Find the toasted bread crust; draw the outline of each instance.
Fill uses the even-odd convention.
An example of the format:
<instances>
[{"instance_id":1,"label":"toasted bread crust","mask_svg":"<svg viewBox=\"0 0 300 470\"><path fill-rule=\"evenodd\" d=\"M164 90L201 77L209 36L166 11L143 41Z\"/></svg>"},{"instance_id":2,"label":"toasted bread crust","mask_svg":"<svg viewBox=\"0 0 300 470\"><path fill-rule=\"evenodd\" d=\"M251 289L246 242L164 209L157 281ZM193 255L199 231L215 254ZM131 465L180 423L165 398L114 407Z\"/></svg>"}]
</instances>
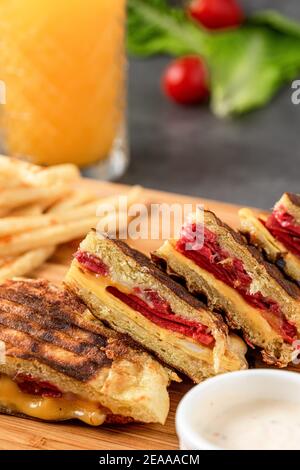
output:
<instances>
[{"instance_id":1,"label":"toasted bread crust","mask_svg":"<svg viewBox=\"0 0 300 470\"><path fill-rule=\"evenodd\" d=\"M67 290L58 289L43 280L33 280L29 281L8 281L0 286L0 339L6 343L6 356L29 360L37 360L55 370L81 382L86 382L90 380L104 367L110 367L113 360L131 355L132 342L109 330L100 324L85 321L77 312L83 315L87 307L74 294Z\"/></svg>"},{"instance_id":2,"label":"toasted bread crust","mask_svg":"<svg viewBox=\"0 0 300 470\"><path fill-rule=\"evenodd\" d=\"M284 194L289 198L290 202L298 207L300 207L300 195L298 194L288 192Z\"/></svg>"}]
</instances>

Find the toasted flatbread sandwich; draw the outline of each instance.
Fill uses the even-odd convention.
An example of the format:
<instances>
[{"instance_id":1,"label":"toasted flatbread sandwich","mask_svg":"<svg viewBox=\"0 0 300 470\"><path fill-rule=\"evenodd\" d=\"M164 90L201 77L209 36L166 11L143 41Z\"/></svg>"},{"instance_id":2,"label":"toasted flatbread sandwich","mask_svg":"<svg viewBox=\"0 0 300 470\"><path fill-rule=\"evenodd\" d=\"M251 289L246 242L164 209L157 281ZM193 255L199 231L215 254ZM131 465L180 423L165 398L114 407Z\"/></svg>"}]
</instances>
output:
<instances>
[{"instance_id":1,"label":"toasted flatbread sandwich","mask_svg":"<svg viewBox=\"0 0 300 470\"><path fill-rule=\"evenodd\" d=\"M93 230L81 244L65 280L67 284L89 307L95 315L117 331L128 334L132 338L154 354L165 363L190 377L193 381L198 382L217 373L245 368L247 365L245 359L246 346L240 338L229 336L227 327L220 316L211 312L198 300L192 296L182 287L154 265L148 257L130 247L122 241L99 237Z\"/></svg>"},{"instance_id":2,"label":"toasted flatbread sandwich","mask_svg":"<svg viewBox=\"0 0 300 470\"><path fill-rule=\"evenodd\" d=\"M284 193L280 200L276 203L272 214L255 214L252 210L245 208L239 211L242 232L247 236L251 243L255 245L264 252L268 259L278 265L290 278L294 280L300 285L300 195L289 193Z\"/></svg>"},{"instance_id":3,"label":"toasted flatbread sandwich","mask_svg":"<svg viewBox=\"0 0 300 470\"><path fill-rule=\"evenodd\" d=\"M0 341L1 345L0 368L0 412L3 413L48 421L60 421L72 419L80 420L90 425L97 426L105 423L124 423L132 421L164 423L168 413L169 403L167 388L169 377L169 372L148 354L132 346L119 334L103 326L74 294L65 289L55 287L44 281L36 280L20 281L8 281L0 286Z\"/></svg>"},{"instance_id":4,"label":"toasted flatbread sandwich","mask_svg":"<svg viewBox=\"0 0 300 470\"><path fill-rule=\"evenodd\" d=\"M204 221L200 222L195 218L185 226L179 239L166 241L155 254L156 258L162 259L170 273L175 273L184 279L189 290L195 294L201 293L205 295L210 306L225 313L230 326L237 329L241 329L248 344L261 347L264 360L269 363L284 367L292 360L294 348L293 344L298 337L300 329L300 290L295 284L286 280L275 266L266 262L256 248L249 246L243 237L221 221L211 211L204 211ZM204 241L202 245L198 243L193 245L193 237L196 237L197 230L202 230L204 234Z\"/></svg>"}]
</instances>

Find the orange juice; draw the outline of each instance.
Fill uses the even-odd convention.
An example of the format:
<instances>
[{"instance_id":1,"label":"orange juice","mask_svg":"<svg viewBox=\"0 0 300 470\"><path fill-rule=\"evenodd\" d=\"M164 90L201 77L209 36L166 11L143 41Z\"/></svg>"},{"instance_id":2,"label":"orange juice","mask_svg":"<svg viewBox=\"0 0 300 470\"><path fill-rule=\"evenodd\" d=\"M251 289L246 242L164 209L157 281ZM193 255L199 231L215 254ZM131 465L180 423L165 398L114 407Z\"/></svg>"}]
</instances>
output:
<instances>
[{"instance_id":1,"label":"orange juice","mask_svg":"<svg viewBox=\"0 0 300 470\"><path fill-rule=\"evenodd\" d=\"M1 132L5 148L9 155L25 157L37 164L55 164L65 162L72 162L82 166L105 158L109 153L121 122L123 109L124 65L125 0L0 0L0 79L6 84L6 104L1 107Z\"/></svg>"}]
</instances>

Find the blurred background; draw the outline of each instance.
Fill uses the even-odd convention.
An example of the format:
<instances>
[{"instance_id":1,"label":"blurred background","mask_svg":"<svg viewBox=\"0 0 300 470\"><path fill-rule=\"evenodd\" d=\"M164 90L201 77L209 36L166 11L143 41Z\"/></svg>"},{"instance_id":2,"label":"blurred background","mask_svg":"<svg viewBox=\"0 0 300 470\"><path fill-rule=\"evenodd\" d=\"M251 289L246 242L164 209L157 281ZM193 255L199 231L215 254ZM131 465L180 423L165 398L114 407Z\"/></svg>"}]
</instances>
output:
<instances>
[{"instance_id":1,"label":"blurred background","mask_svg":"<svg viewBox=\"0 0 300 470\"><path fill-rule=\"evenodd\" d=\"M291 85L285 86L271 102L262 108L235 118L220 119L214 116L207 106L185 107L176 105L164 97L160 90L159 81L162 73L170 59L166 57L153 57L145 59L130 58L129 79L129 120L131 160L128 170L120 180L125 183L137 183L153 188L260 207L269 208L285 190L300 192L299 182L300 164L300 105L296 106L291 103ZM273 8L295 19L300 20L300 0L239 0L247 14L260 9Z\"/></svg>"},{"instance_id":2,"label":"blurred background","mask_svg":"<svg viewBox=\"0 0 300 470\"><path fill-rule=\"evenodd\" d=\"M72 162L84 169L84 175L99 179L117 180L129 184L138 184L151 188L266 208L271 207L284 191L299 192L299 170L300 138L299 127L300 105L292 104L292 81L300 78L300 0L95 0L62 2L58 0L17 0L0 3L0 105L0 141L3 153L47 165ZM125 86L126 58L125 24L128 25L127 46L129 53L128 101L128 123ZM258 20L256 15L268 8L277 13L267 13ZM129 132L129 167L127 156L126 126ZM175 102L179 101L193 101L193 105L183 106ZM177 57L175 69L171 66L173 59L167 54ZM1 90L6 88L6 100L2 101ZM160 86L164 76L164 93Z\"/></svg>"}]
</instances>

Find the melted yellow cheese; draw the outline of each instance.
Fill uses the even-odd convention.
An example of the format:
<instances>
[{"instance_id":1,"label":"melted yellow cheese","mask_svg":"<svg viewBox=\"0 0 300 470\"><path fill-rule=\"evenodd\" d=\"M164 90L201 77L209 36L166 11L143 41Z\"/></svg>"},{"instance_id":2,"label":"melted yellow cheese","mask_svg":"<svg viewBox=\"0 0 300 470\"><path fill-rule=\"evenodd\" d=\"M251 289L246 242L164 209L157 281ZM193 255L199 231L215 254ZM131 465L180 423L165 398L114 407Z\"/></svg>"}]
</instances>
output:
<instances>
[{"instance_id":1,"label":"melted yellow cheese","mask_svg":"<svg viewBox=\"0 0 300 470\"><path fill-rule=\"evenodd\" d=\"M86 400L77 399L73 400L68 398L45 398L38 396L29 394L22 392L16 383L7 376L3 375L0 378L0 405L12 410L12 412L17 412L31 417L49 421L57 421L73 419L78 419L90 425L95 426L101 425L105 421L106 415L97 403L90 402Z\"/></svg>"}]
</instances>

